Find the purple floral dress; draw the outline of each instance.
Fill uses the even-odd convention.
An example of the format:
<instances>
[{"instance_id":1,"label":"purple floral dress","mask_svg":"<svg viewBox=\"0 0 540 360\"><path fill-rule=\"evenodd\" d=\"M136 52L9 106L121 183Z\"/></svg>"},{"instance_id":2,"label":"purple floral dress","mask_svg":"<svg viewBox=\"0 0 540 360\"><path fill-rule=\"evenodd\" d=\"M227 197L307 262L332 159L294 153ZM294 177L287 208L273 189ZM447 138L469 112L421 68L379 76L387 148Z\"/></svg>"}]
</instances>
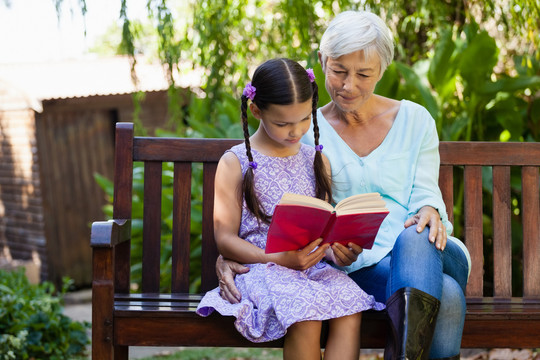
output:
<instances>
[{"instance_id":1,"label":"purple floral dress","mask_svg":"<svg viewBox=\"0 0 540 360\"><path fill-rule=\"evenodd\" d=\"M374 297L365 293L347 274L322 261L309 269L302 271L290 269L273 263L259 264L247 264L251 271L236 276L235 283L242 295L242 301L237 304L232 304L221 298L218 287L206 293L196 310L199 315L207 316L215 310L222 315L236 317L235 326L242 335L253 342L263 342L275 340L284 336L288 327L297 322L309 320L324 320L346 316L369 309L382 310L384 305L375 301ZM314 185L313 160L315 151L312 147L302 144L300 151L295 155L287 157L270 157L253 150L253 156L258 165L255 174L255 185L261 204L266 212L271 214L284 193L288 192L314 196ZM268 225L258 221L247 209L244 201L239 236L244 239L261 248L265 248ZM244 145L240 144L229 149L240 159L243 175L247 171L248 163Z\"/></svg>"}]
</instances>

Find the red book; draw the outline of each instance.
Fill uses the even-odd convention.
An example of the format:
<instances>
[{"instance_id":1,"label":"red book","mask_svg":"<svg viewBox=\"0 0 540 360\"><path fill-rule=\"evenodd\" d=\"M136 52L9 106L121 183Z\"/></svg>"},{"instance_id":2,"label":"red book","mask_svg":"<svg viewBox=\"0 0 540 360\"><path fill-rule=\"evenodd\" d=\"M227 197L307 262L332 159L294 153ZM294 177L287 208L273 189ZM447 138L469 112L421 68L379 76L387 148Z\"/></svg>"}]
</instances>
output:
<instances>
[{"instance_id":1,"label":"red book","mask_svg":"<svg viewBox=\"0 0 540 360\"><path fill-rule=\"evenodd\" d=\"M276 208L273 215L268 234L265 253L273 253L300 249L322 236L323 240L321 244L338 242L346 246L350 241L366 249L371 249L380 226L382 222L389 212L379 193L371 193L354 195L339 202L335 207L322 200L304 195L285 193Z\"/></svg>"}]
</instances>

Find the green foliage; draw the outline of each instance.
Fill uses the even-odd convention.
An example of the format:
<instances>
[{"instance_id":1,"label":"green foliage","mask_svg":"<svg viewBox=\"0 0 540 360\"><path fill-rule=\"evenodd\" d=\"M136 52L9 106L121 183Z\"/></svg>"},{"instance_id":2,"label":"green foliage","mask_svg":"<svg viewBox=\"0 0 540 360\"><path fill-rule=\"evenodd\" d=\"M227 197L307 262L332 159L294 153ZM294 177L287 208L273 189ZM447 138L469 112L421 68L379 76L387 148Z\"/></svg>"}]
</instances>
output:
<instances>
[{"instance_id":1,"label":"green foliage","mask_svg":"<svg viewBox=\"0 0 540 360\"><path fill-rule=\"evenodd\" d=\"M540 99L530 96L540 90L539 62L531 57L515 57L515 61L521 66L514 76L497 74L498 50L495 41L484 31L480 31L475 24L464 27L463 32L455 34L448 28L441 30L440 40L430 58L416 63L412 67L400 62L392 63L375 91L379 94L398 99L405 98L415 101L425 106L435 119L442 140L475 140L498 141L504 140L523 141L539 141L539 133L537 111L526 111L526 109L537 109Z\"/></svg>"},{"instance_id":2,"label":"green foliage","mask_svg":"<svg viewBox=\"0 0 540 360\"><path fill-rule=\"evenodd\" d=\"M193 0L185 2L147 0L149 19L157 32L143 31L126 16L127 0L122 0L123 50L127 54L143 53L155 50L140 44L157 43L156 53L169 70L171 105L172 133L158 132L164 135L199 137L242 137L239 110L239 95L253 68L269 57L287 56L314 68L319 86L320 106L330 101L324 87L324 76L317 61L317 45L329 21L335 14L348 9L368 9L385 19L393 31L396 41L396 60L388 69L376 89L376 93L397 99L408 99L424 105L435 119L441 140L532 141L540 141L540 56L538 50L540 43L540 9L537 0L494 0L472 1L449 0L441 2L425 0L401 0L390 2L378 0L355 1L351 0L290 1L240 0L235 1ZM186 112L176 108L174 79L171 75L181 61L192 63L194 68L204 68L201 97L193 97ZM138 183L143 169L136 169L134 201L134 246L139 246L142 185ZM200 214L196 208L192 217L192 261L197 262L200 240L196 222ZM164 220L163 233L162 267L169 263L169 224ZM514 187L512 195L515 209L519 209L520 184ZM460 231L461 203L456 201L456 234ZM195 182L193 192L194 200L200 191L200 179ZM138 261L134 256L132 260L134 269L140 272ZM492 217L486 209L486 230ZM154 41L141 41L141 37L156 36ZM249 120L252 130L258 124L251 116ZM517 230L513 241L521 241ZM163 197L167 198L169 190L164 190ZM164 164L164 173L171 170ZM164 219L169 216L165 206ZM455 192L462 195L462 187ZM193 278L194 289L198 279ZM141 253L136 249L133 256Z\"/></svg>"},{"instance_id":3,"label":"green foliage","mask_svg":"<svg viewBox=\"0 0 540 360\"><path fill-rule=\"evenodd\" d=\"M33 285L28 282L23 269L15 271L0 270L0 329L0 360L39 359L50 359L54 360L69 359L85 354L85 348L90 342L86 331L91 326L87 323L82 323L73 321L62 313L62 297L70 285L68 280L64 278L64 285L60 293L55 294L54 286L50 283L44 283L40 285Z\"/></svg>"}]
</instances>

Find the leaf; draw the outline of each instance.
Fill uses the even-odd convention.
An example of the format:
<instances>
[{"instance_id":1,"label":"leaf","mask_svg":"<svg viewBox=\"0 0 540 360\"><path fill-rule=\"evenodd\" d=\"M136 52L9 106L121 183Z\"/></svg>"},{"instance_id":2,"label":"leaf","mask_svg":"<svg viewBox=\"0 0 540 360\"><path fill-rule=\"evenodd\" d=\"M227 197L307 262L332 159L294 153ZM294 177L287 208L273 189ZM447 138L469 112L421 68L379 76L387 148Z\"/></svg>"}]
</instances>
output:
<instances>
[{"instance_id":1,"label":"leaf","mask_svg":"<svg viewBox=\"0 0 540 360\"><path fill-rule=\"evenodd\" d=\"M485 81L489 79L497 62L498 56L498 49L494 39L490 37L488 33L484 31L482 31L472 38L461 54L459 69L462 76L467 82L471 92L476 91L479 87L483 85Z\"/></svg>"},{"instance_id":2,"label":"leaf","mask_svg":"<svg viewBox=\"0 0 540 360\"><path fill-rule=\"evenodd\" d=\"M491 109L495 116L497 123L501 125L503 129L507 130L510 134L510 140L515 141L519 141L524 131L525 124L520 121L515 121L516 117L521 117L518 110L523 107L522 101L511 95L501 93L497 96L496 101L492 109Z\"/></svg>"},{"instance_id":3,"label":"leaf","mask_svg":"<svg viewBox=\"0 0 540 360\"><path fill-rule=\"evenodd\" d=\"M327 104L331 101L331 99L325 87L325 75L320 64L318 63L313 66L313 69L318 87L318 95L319 97L318 106L321 107Z\"/></svg>"},{"instance_id":4,"label":"leaf","mask_svg":"<svg viewBox=\"0 0 540 360\"><path fill-rule=\"evenodd\" d=\"M105 192L108 196L112 198L114 189L113 182L99 173L94 173L94 178L95 180L98 184Z\"/></svg>"},{"instance_id":5,"label":"leaf","mask_svg":"<svg viewBox=\"0 0 540 360\"><path fill-rule=\"evenodd\" d=\"M431 60L428 72L428 79L432 86L440 92L440 88L444 87L447 80L453 78L451 63L451 59L456 47L456 46L452 38L452 32L448 29L444 29L439 39L434 51L434 55Z\"/></svg>"},{"instance_id":6,"label":"leaf","mask_svg":"<svg viewBox=\"0 0 540 360\"><path fill-rule=\"evenodd\" d=\"M483 86L478 89L478 92L484 94L495 94L498 92L506 92L511 93L529 88L540 88L540 76L519 76L521 77L509 78L503 78L498 80L494 82L486 82Z\"/></svg>"},{"instance_id":7,"label":"leaf","mask_svg":"<svg viewBox=\"0 0 540 360\"><path fill-rule=\"evenodd\" d=\"M379 95L391 98L396 100L399 86L399 82L400 78L395 63L391 63L387 68L385 72L382 77L377 84L374 92Z\"/></svg>"},{"instance_id":8,"label":"leaf","mask_svg":"<svg viewBox=\"0 0 540 360\"><path fill-rule=\"evenodd\" d=\"M418 92L422 100L422 103L434 118L436 118L439 112L438 105L429 88L422 82L420 78L411 68L404 64L400 62L396 62L396 66L397 68L404 78L408 85L418 90Z\"/></svg>"}]
</instances>

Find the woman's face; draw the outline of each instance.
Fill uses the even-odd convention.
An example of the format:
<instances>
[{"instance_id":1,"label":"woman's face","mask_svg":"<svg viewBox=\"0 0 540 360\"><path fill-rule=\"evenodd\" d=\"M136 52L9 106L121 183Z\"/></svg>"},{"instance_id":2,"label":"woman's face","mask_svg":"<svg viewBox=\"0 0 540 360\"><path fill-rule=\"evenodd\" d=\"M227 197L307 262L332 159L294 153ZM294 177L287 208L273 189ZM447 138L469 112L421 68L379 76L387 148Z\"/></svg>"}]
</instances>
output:
<instances>
[{"instance_id":1,"label":"woman's face","mask_svg":"<svg viewBox=\"0 0 540 360\"><path fill-rule=\"evenodd\" d=\"M337 58L327 58L325 67L325 83L326 89L336 106L342 111L347 112L358 110L371 96L380 77L380 61L379 56L375 55L365 58L363 49Z\"/></svg>"}]
</instances>

